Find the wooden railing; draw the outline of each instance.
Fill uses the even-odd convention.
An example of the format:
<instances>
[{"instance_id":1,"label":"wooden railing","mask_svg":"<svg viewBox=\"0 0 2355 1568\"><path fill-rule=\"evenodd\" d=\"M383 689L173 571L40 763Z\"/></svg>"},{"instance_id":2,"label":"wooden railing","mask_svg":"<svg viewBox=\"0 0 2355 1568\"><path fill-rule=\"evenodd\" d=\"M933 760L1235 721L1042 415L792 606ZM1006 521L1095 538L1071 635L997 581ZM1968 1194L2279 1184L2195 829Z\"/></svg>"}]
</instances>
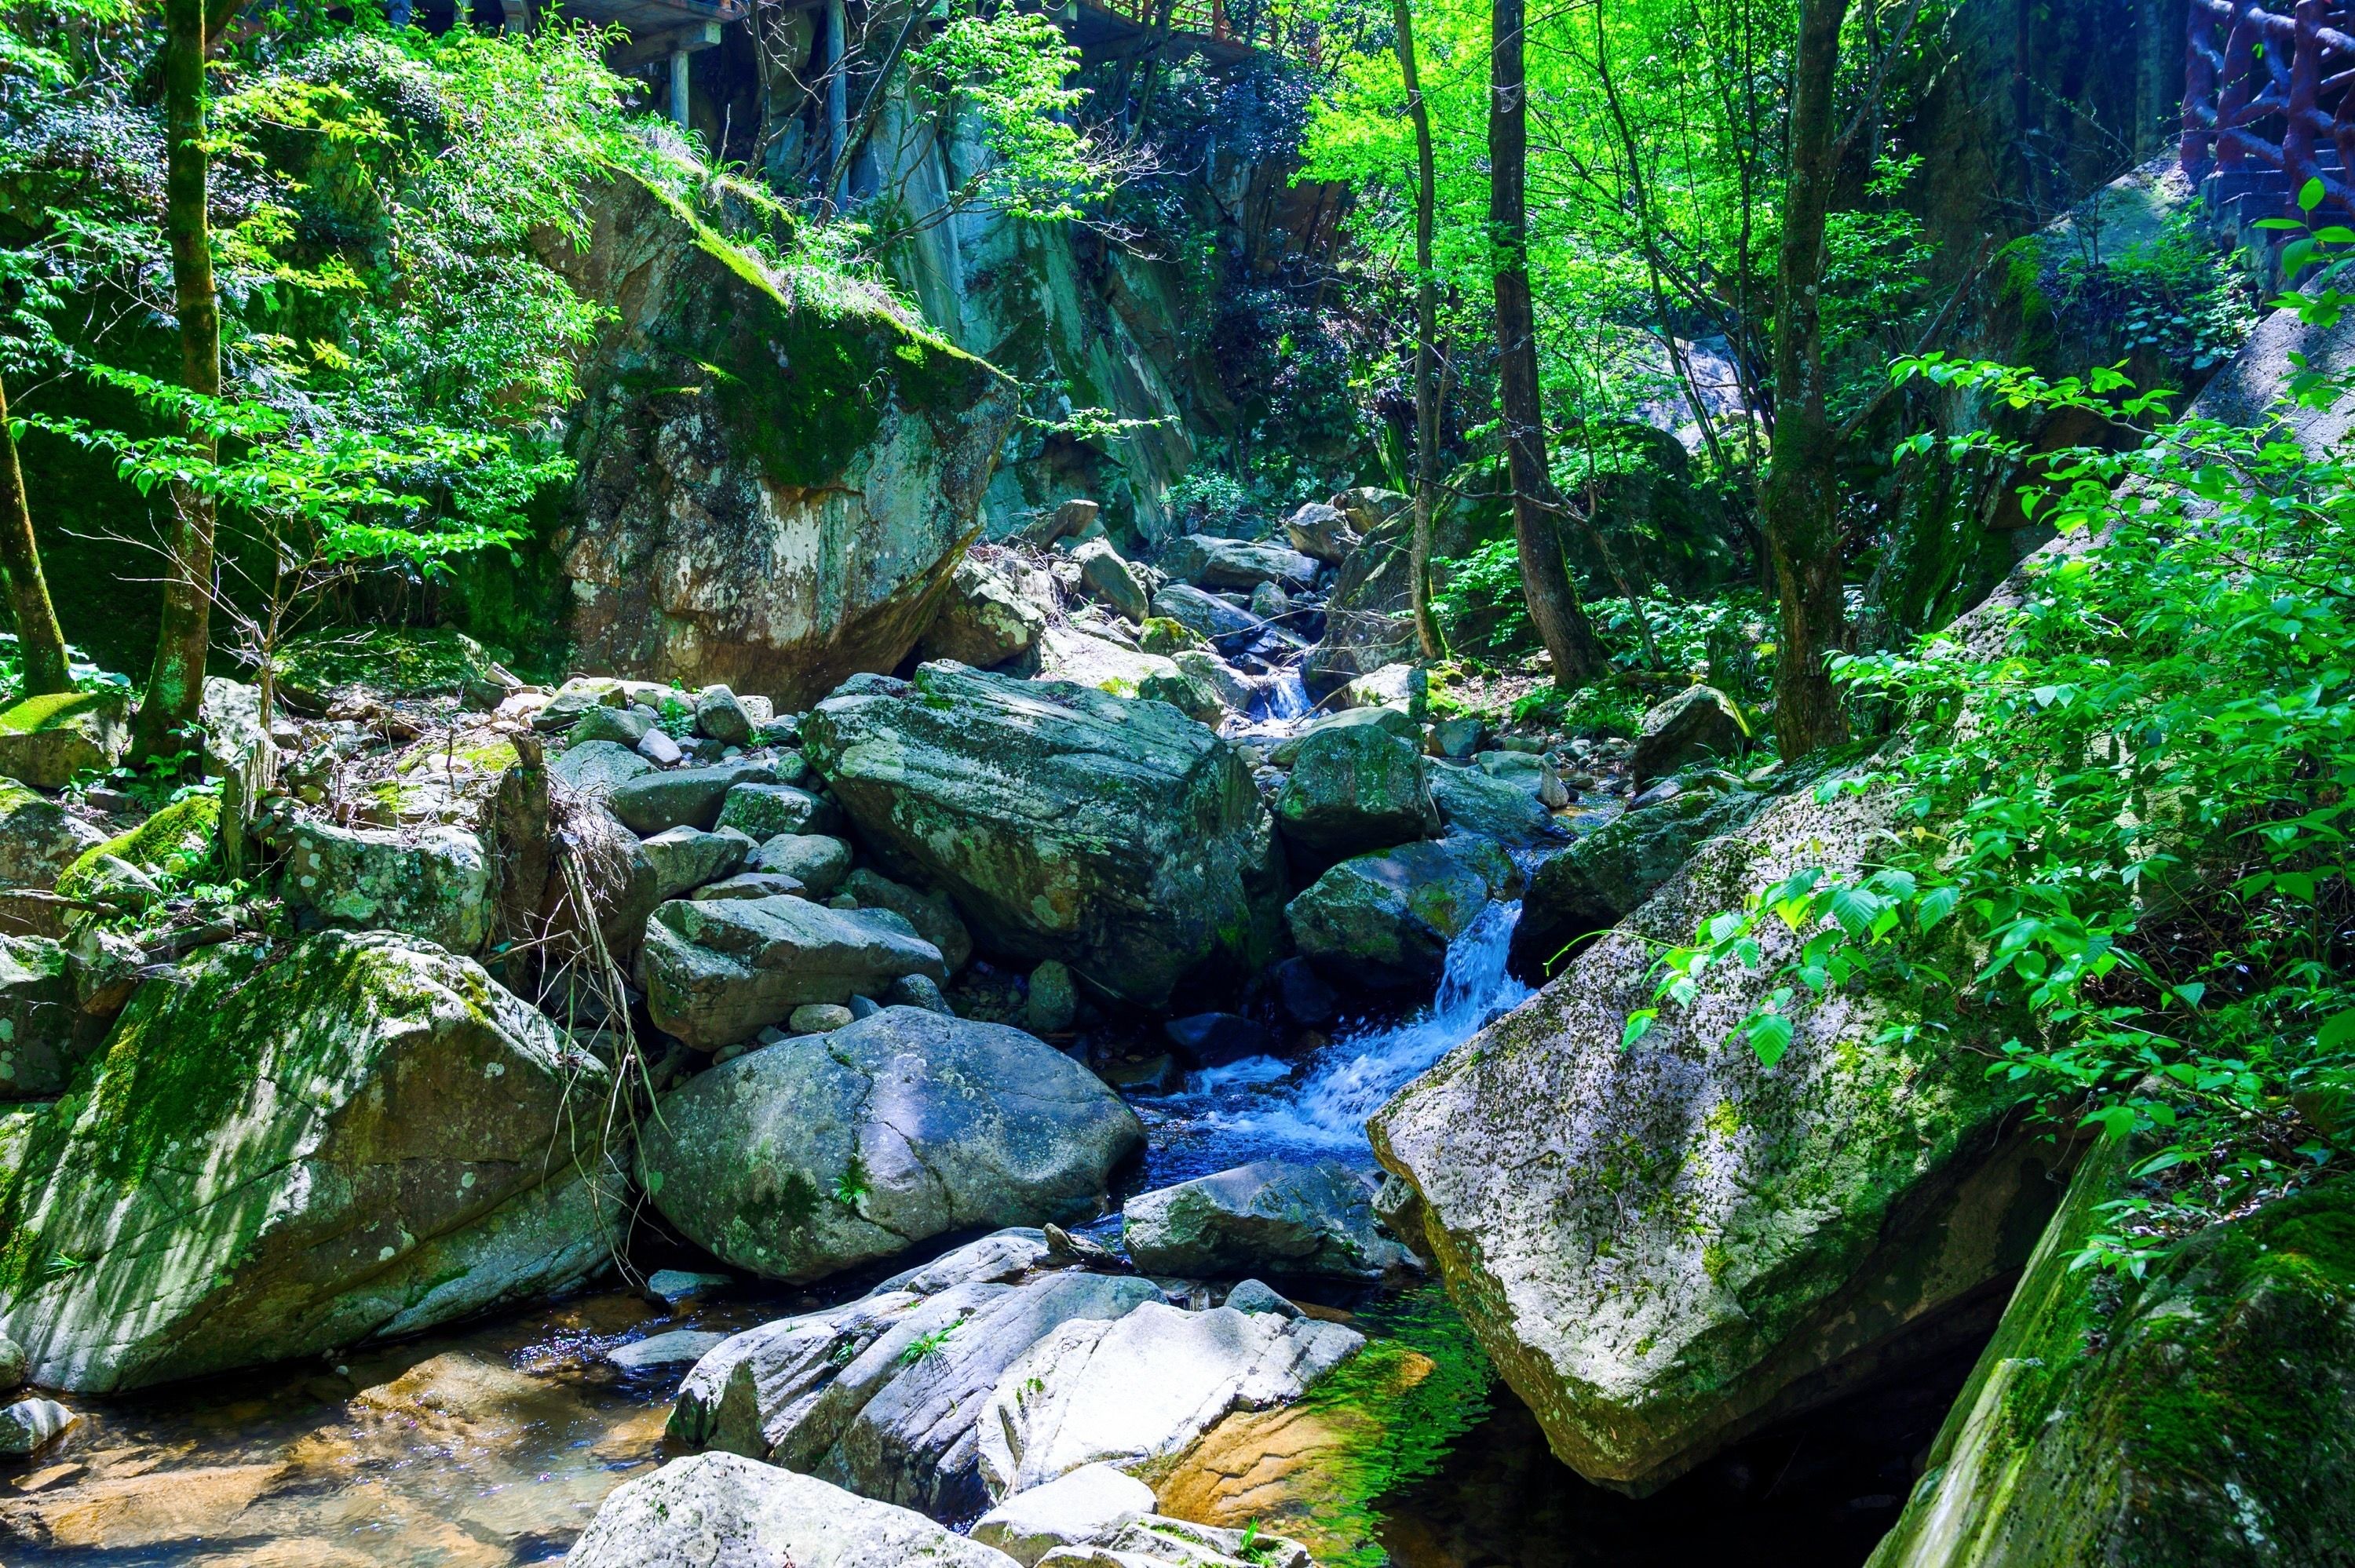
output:
<instances>
[{"instance_id":1,"label":"wooden railing","mask_svg":"<svg viewBox=\"0 0 2355 1568\"><path fill-rule=\"evenodd\" d=\"M2349 177L2355 165L2355 7L2342 0L2191 0L2181 148L2182 167L2196 181L2213 172L2271 168L2285 174L2293 197L2314 179L2321 179L2328 204L2355 214L2355 188ZM2317 151L2319 138L2334 154L2326 161Z\"/></svg>"}]
</instances>

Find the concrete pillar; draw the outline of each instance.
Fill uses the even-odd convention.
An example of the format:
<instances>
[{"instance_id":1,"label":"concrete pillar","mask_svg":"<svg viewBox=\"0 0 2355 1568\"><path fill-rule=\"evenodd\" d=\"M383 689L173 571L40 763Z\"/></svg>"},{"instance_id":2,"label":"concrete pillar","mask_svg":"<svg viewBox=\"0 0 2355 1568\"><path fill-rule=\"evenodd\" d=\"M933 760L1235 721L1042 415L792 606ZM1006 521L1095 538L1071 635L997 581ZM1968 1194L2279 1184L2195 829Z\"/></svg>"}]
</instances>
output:
<instances>
[{"instance_id":1,"label":"concrete pillar","mask_svg":"<svg viewBox=\"0 0 2355 1568\"><path fill-rule=\"evenodd\" d=\"M674 49L669 55L669 114L683 132L689 129L689 52L684 49Z\"/></svg>"},{"instance_id":2,"label":"concrete pillar","mask_svg":"<svg viewBox=\"0 0 2355 1568\"><path fill-rule=\"evenodd\" d=\"M847 73L842 66L847 53L847 14L844 0L826 0L829 54L826 105L827 166L829 172L841 163L847 127ZM837 188L826 193L837 209L847 207L848 173L846 169Z\"/></svg>"}]
</instances>

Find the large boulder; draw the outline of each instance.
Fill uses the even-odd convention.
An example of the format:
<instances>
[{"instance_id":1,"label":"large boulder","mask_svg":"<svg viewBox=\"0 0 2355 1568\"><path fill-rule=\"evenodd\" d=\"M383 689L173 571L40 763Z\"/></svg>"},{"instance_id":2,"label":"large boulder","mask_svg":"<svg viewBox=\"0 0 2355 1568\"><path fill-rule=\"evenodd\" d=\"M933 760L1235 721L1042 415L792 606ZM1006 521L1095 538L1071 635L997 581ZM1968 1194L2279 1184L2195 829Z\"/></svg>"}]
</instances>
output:
<instances>
[{"instance_id":1,"label":"large boulder","mask_svg":"<svg viewBox=\"0 0 2355 1568\"><path fill-rule=\"evenodd\" d=\"M1431 836L1440 830L1440 817L1426 779L1423 759L1415 747L1371 724L1323 729L1306 738L1293 759L1291 771L1275 802L1275 820L1285 840L1311 865L1325 864L1350 855Z\"/></svg>"},{"instance_id":2,"label":"large boulder","mask_svg":"<svg viewBox=\"0 0 2355 1568\"><path fill-rule=\"evenodd\" d=\"M50 1097L62 1094L80 1056L78 997L67 951L58 942L45 938L0 936L0 1101Z\"/></svg>"},{"instance_id":3,"label":"large boulder","mask_svg":"<svg viewBox=\"0 0 2355 1568\"><path fill-rule=\"evenodd\" d=\"M1172 657L1138 652L1071 627L1050 627L1039 644L1039 679L1072 683L1121 697L1165 702L1199 722L1212 723L1223 715L1216 690L1195 679Z\"/></svg>"},{"instance_id":4,"label":"large boulder","mask_svg":"<svg viewBox=\"0 0 2355 1568\"><path fill-rule=\"evenodd\" d=\"M401 935L323 931L286 948L213 947L138 990L81 1092L60 1102L34 1127L20 1177L0 1202L0 1332L26 1348L37 1383L101 1393L300 1357L375 1338L400 1336L574 1284L604 1264L614 1238L616 1183L595 1146L607 1071L472 962Z\"/></svg>"},{"instance_id":5,"label":"large boulder","mask_svg":"<svg viewBox=\"0 0 2355 1568\"><path fill-rule=\"evenodd\" d=\"M53 889L62 871L80 856L104 841L107 835L67 811L61 804L10 779L0 779L0 888L47 891ZM57 935L57 923L49 912L33 902L0 899L0 932L19 931Z\"/></svg>"},{"instance_id":6,"label":"large boulder","mask_svg":"<svg viewBox=\"0 0 2355 1568\"><path fill-rule=\"evenodd\" d=\"M1682 868L1700 844L1721 834L1739 832L1764 808L1770 797L1747 790L1715 792L1695 790L1639 811L1624 812L1546 861L1531 876L1511 946L1513 968L1534 983L1559 971L1579 945L1606 930L1638 907Z\"/></svg>"},{"instance_id":7,"label":"large boulder","mask_svg":"<svg viewBox=\"0 0 2355 1568\"><path fill-rule=\"evenodd\" d=\"M1251 591L1263 582L1296 590L1313 587L1317 575L1317 561L1309 555L1281 544L1254 542L1205 535L1184 535L1170 541L1161 550L1160 565L1176 578L1200 588Z\"/></svg>"},{"instance_id":8,"label":"large boulder","mask_svg":"<svg viewBox=\"0 0 2355 1568\"><path fill-rule=\"evenodd\" d=\"M995 369L911 323L880 291L835 291L824 303L790 295L768 264L635 175L619 174L608 184L584 241L552 237L544 255L585 297L614 311L583 371L577 509L556 543L570 591L570 634L587 668L769 694L783 710L795 710L856 671L895 666L931 622L975 517L1000 445L1019 412L1018 387Z\"/></svg>"},{"instance_id":9,"label":"large boulder","mask_svg":"<svg viewBox=\"0 0 2355 1568\"><path fill-rule=\"evenodd\" d=\"M969 1516L988 1503L978 1471L977 1421L1004 1371L1052 1329L1068 1320L1116 1319L1161 1293L1145 1279L1055 1269L1046 1265L1044 1235L1034 1231L999 1233L846 1304L736 1334L701 1357L680 1389L668 1429L680 1441L739 1452L840 1484L862 1494L945 1517Z\"/></svg>"},{"instance_id":10,"label":"large boulder","mask_svg":"<svg viewBox=\"0 0 2355 1568\"><path fill-rule=\"evenodd\" d=\"M1518 849L1556 846L1569 840L1569 832L1558 823L1539 795L1540 775L1501 776L1476 767L1457 767L1435 762L1429 769L1430 787L1443 821L1454 831L1480 834Z\"/></svg>"},{"instance_id":11,"label":"large boulder","mask_svg":"<svg viewBox=\"0 0 2355 1568\"><path fill-rule=\"evenodd\" d=\"M385 929L421 938L464 956L478 952L492 934L491 869L481 841L474 833L458 828L431 827L414 831L356 829L314 820L292 819L267 824L267 839L281 853L278 890L291 906L310 911L325 923L354 929Z\"/></svg>"},{"instance_id":12,"label":"large boulder","mask_svg":"<svg viewBox=\"0 0 2355 1568\"><path fill-rule=\"evenodd\" d=\"M683 825L708 831L715 826L730 791L741 785L774 783L776 768L766 760L747 759L711 766L652 772L618 784L609 792L608 804L614 815L634 832L645 837Z\"/></svg>"},{"instance_id":13,"label":"large boulder","mask_svg":"<svg viewBox=\"0 0 2355 1568\"><path fill-rule=\"evenodd\" d=\"M357 691L380 698L463 696L472 688L508 689L519 684L477 641L454 629L373 626L325 629L295 634L277 652L276 682L288 699L313 712L324 711L342 693Z\"/></svg>"},{"instance_id":14,"label":"large boulder","mask_svg":"<svg viewBox=\"0 0 2355 1568\"><path fill-rule=\"evenodd\" d=\"M1443 977L1448 948L1511 883L1513 863L1492 841L1461 837L1403 844L1385 853L1359 856L1331 867L1284 908L1285 922L1300 954L1341 980L1381 989L1430 988Z\"/></svg>"},{"instance_id":15,"label":"large boulder","mask_svg":"<svg viewBox=\"0 0 2355 1568\"><path fill-rule=\"evenodd\" d=\"M657 1027L698 1049L711 1050L747 1040L807 1003L843 1004L854 995L877 995L901 975L921 974L937 982L947 977L939 949L915 934L905 919L887 912L836 909L791 895L739 900L673 901L655 909L637 955L635 978L646 995L649 1015Z\"/></svg>"},{"instance_id":16,"label":"large boulder","mask_svg":"<svg viewBox=\"0 0 2355 1568\"><path fill-rule=\"evenodd\" d=\"M1152 616L1176 622L1209 641L1220 652L1231 655L1241 652L1258 641L1268 628L1260 617L1201 589L1181 583L1171 583L1154 596L1151 606Z\"/></svg>"},{"instance_id":17,"label":"large boulder","mask_svg":"<svg viewBox=\"0 0 2355 1568\"><path fill-rule=\"evenodd\" d=\"M1148 592L1129 563L1104 538L1086 540L1071 550L1071 557L1078 567L1081 589L1090 598L1131 622L1142 622L1148 614Z\"/></svg>"},{"instance_id":18,"label":"large boulder","mask_svg":"<svg viewBox=\"0 0 2355 1568\"><path fill-rule=\"evenodd\" d=\"M730 1454L709 1453L677 1460L614 1489L564 1559L570 1568L1016 1568L1011 1557L957 1534L909 1510L867 1499L815 1478Z\"/></svg>"},{"instance_id":19,"label":"large boulder","mask_svg":"<svg viewBox=\"0 0 2355 1568\"><path fill-rule=\"evenodd\" d=\"M918 652L924 660L950 660L976 668L991 668L1024 655L1035 646L1047 623L1045 615L999 574L968 556L958 563L935 618L919 642Z\"/></svg>"},{"instance_id":20,"label":"large boulder","mask_svg":"<svg viewBox=\"0 0 2355 1568\"><path fill-rule=\"evenodd\" d=\"M1391 1271L1412 1266L1412 1255L1378 1231L1372 1205L1373 1184L1363 1173L1336 1160L1309 1162L1262 1160L1131 1198L1124 1206L1124 1245L1137 1266L1153 1274L1231 1277L1257 1271L1376 1280Z\"/></svg>"},{"instance_id":21,"label":"large boulder","mask_svg":"<svg viewBox=\"0 0 2355 1568\"><path fill-rule=\"evenodd\" d=\"M1181 980L1202 971L1254 972L1272 954L1283 870L1272 827L1241 752L1163 704L1127 701L1062 683L1021 682L936 664L904 683L869 676L851 683L811 714L804 739L809 755L887 870L951 895L986 952L1028 964L1059 958L1097 988L1146 1006L1160 1006Z\"/></svg>"},{"instance_id":22,"label":"large boulder","mask_svg":"<svg viewBox=\"0 0 2355 1568\"><path fill-rule=\"evenodd\" d=\"M2133 1160L2115 1142L2089 1155L1934 1445L1904 1512L1871 1558L1871 1568L2064 1568L2090 1563L2169 1568L2345 1562L2355 1552L2355 1184L2344 1177L2194 1234L2129 1275L2075 1267L2076 1255L2108 1222L2102 1205L2124 1197Z\"/></svg>"},{"instance_id":23,"label":"large boulder","mask_svg":"<svg viewBox=\"0 0 2355 1568\"><path fill-rule=\"evenodd\" d=\"M1886 794L1820 801L1811 790L1778 799L1739 833L1713 840L1669 883L1529 1001L1401 1092L1369 1124L1378 1156L1419 1195L1428 1250L1491 1360L1539 1419L1556 1454L1587 1477L1640 1493L1660 1485L1743 1435L1984 1331L2055 1198L2051 1150L2007 1128L2009 1093L1988 1078L1973 1040L2000 1041L2017 1025L2002 1018L1974 1018L1965 1038L1926 1028L1918 1001L1835 992L1798 1011L1787 1051L1769 1067L1737 1034L1799 938L1775 921L1761 931L1761 968L1724 964L1704 974L1691 1006L1663 1008L1647 1034L1625 1044L1628 1016L1654 1005L1657 953L1691 940L1699 923L1805 866L1848 875L1895 824Z\"/></svg>"},{"instance_id":24,"label":"large boulder","mask_svg":"<svg viewBox=\"0 0 2355 1568\"><path fill-rule=\"evenodd\" d=\"M1292 547L1319 562L1338 567L1360 541L1346 514L1339 508L1329 503L1313 502L1303 504L1286 520L1285 534Z\"/></svg>"},{"instance_id":25,"label":"large boulder","mask_svg":"<svg viewBox=\"0 0 2355 1568\"><path fill-rule=\"evenodd\" d=\"M1736 703L1710 685L1695 685L1646 712L1631 762L1631 783L1639 791L1655 780L1699 763L1722 761L1738 757L1749 741L1748 726Z\"/></svg>"},{"instance_id":26,"label":"large boulder","mask_svg":"<svg viewBox=\"0 0 2355 1568\"><path fill-rule=\"evenodd\" d=\"M0 710L0 776L44 790L61 790L81 772L103 772L121 760L129 744L129 698L122 692L70 692L26 698Z\"/></svg>"},{"instance_id":27,"label":"large boulder","mask_svg":"<svg viewBox=\"0 0 2355 1568\"><path fill-rule=\"evenodd\" d=\"M655 1204L685 1235L736 1266L773 1278L815 1279L958 1230L1090 1218L1100 1212L1113 1171L1144 1144L1137 1118L1088 1070L1024 1032L897 1005L821 1036L802 1036L753 1052L694 1078L661 1099L641 1142L645 1184Z\"/></svg>"},{"instance_id":28,"label":"large boulder","mask_svg":"<svg viewBox=\"0 0 2355 1568\"><path fill-rule=\"evenodd\" d=\"M912 888L864 868L849 873L841 885L841 891L854 899L860 909L888 909L904 917L922 938L939 949L947 971L952 975L964 969L973 951L972 938L950 900L939 893Z\"/></svg>"},{"instance_id":29,"label":"large boulder","mask_svg":"<svg viewBox=\"0 0 2355 1568\"><path fill-rule=\"evenodd\" d=\"M1110 1463L1149 1482L1168 1470L1201 1436L1231 1412L1293 1402L1366 1343L1360 1334L1335 1323L1223 1308L1195 1313L1151 1301L1114 1320L1071 1320L1050 1331L1003 1374L980 1420L980 1469L993 1497L1000 1499L1047 1483L1089 1464Z\"/></svg>"},{"instance_id":30,"label":"large boulder","mask_svg":"<svg viewBox=\"0 0 2355 1568\"><path fill-rule=\"evenodd\" d=\"M1417 652L1411 604L1411 511L1401 509L1375 522L1344 560L1326 605L1326 634L1302 662L1302 677L1310 694L1320 701L1354 680L1401 660L1413 658Z\"/></svg>"},{"instance_id":31,"label":"large boulder","mask_svg":"<svg viewBox=\"0 0 2355 1568\"><path fill-rule=\"evenodd\" d=\"M56 890L60 896L72 898L113 897L135 903L137 894L165 884L199 875L215 864L221 802L218 794L195 794L165 806L137 826L87 850L57 876Z\"/></svg>"}]
</instances>

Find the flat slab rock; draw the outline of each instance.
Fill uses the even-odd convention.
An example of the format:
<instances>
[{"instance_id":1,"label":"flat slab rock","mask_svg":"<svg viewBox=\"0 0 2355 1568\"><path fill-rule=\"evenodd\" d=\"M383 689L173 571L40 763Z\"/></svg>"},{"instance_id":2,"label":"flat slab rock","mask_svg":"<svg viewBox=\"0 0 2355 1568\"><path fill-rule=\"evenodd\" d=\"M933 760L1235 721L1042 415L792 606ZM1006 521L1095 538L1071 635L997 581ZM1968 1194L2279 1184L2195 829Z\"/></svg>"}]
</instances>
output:
<instances>
[{"instance_id":1,"label":"flat slab rock","mask_svg":"<svg viewBox=\"0 0 2355 1568\"><path fill-rule=\"evenodd\" d=\"M669 902L653 911L636 962L635 978L646 995L649 1014L658 1029L707 1052L751 1039L765 1027L782 1022L798 1007L813 1003L846 1004L853 995L878 995L902 975L920 974L937 982L947 977L939 948L919 937L905 917L886 910L837 910L796 895Z\"/></svg>"},{"instance_id":2,"label":"flat slab rock","mask_svg":"<svg viewBox=\"0 0 2355 1568\"><path fill-rule=\"evenodd\" d=\"M860 1497L816 1478L731 1454L708 1453L673 1461L653 1474L624 1483L609 1497L565 1559L569 1568L1014 1568L1014 1560L990 1547L952 1532L917 1512Z\"/></svg>"},{"instance_id":3,"label":"flat slab rock","mask_svg":"<svg viewBox=\"0 0 2355 1568\"><path fill-rule=\"evenodd\" d=\"M736 1334L701 1359L681 1387L669 1431L678 1440L749 1455L940 1517L969 1517L988 1504L978 1468L976 1424L1006 1371L1052 1329L1071 1320L1111 1320L1160 1296L1145 1279L1042 1268L1046 1249L1041 1232L1015 1230L984 1239L843 1306Z\"/></svg>"},{"instance_id":4,"label":"flat slab rock","mask_svg":"<svg viewBox=\"0 0 2355 1568\"><path fill-rule=\"evenodd\" d=\"M1255 1270L1374 1280L1391 1271L1412 1266L1412 1255L1377 1227L1370 1178L1337 1160L1308 1162L1263 1160L1139 1195L1126 1202L1124 1243L1137 1267L1153 1274L1226 1276Z\"/></svg>"},{"instance_id":5,"label":"flat slab rock","mask_svg":"<svg viewBox=\"0 0 2355 1568\"><path fill-rule=\"evenodd\" d=\"M1001 1378L980 1421L982 1474L992 1496L1002 1499L1092 1463L1111 1463L1148 1481L1176 1462L1202 1435L1232 1411L1291 1403L1365 1344L1362 1336L1337 1324L1223 1308L1193 1314L1154 1301L1112 1322L1070 1321L1045 1336Z\"/></svg>"}]
</instances>

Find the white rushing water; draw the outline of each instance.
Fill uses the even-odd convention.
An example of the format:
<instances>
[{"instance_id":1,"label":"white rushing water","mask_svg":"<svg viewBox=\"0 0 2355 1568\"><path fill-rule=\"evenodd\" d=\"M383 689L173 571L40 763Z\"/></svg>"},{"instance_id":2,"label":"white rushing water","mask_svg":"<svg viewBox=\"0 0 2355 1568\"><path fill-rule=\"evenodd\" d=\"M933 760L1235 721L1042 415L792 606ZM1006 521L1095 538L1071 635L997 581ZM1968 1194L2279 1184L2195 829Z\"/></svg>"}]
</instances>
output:
<instances>
[{"instance_id":1,"label":"white rushing water","mask_svg":"<svg viewBox=\"0 0 2355 1568\"><path fill-rule=\"evenodd\" d=\"M1300 673L1295 667L1274 671L1261 690L1259 699L1253 703L1250 717L1258 722L1294 720L1308 714L1312 706Z\"/></svg>"},{"instance_id":2,"label":"white rushing water","mask_svg":"<svg viewBox=\"0 0 2355 1568\"><path fill-rule=\"evenodd\" d=\"M1527 999L1532 991L1507 972L1507 956L1520 908L1517 904L1490 905L1450 947L1439 991L1431 1004L1403 1021L1346 1032L1303 1064L1258 1056L1191 1075L1183 1091L1142 1110L1155 1125L1155 1164L1162 1168L1150 1186L1280 1153L1366 1155L1365 1122L1391 1095L1495 1019Z\"/></svg>"}]
</instances>

